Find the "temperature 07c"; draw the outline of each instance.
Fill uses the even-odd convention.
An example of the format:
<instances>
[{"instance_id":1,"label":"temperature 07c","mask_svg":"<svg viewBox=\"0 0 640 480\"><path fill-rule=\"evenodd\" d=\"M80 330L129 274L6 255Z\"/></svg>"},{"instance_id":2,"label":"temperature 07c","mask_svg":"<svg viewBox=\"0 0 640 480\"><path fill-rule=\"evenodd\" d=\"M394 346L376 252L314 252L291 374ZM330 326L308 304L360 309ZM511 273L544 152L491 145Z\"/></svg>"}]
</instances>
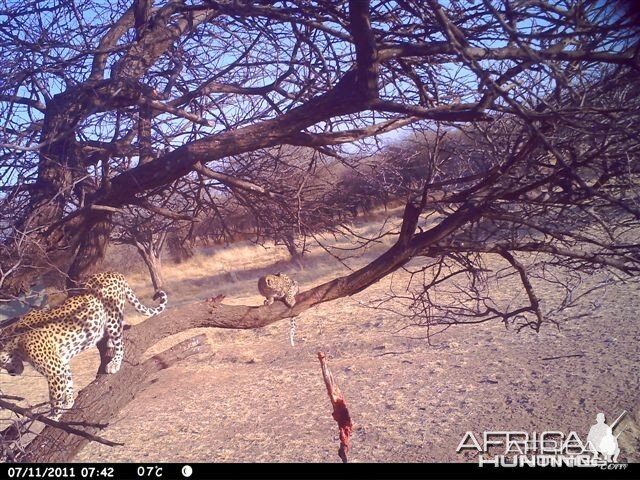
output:
<instances>
[{"instance_id":1,"label":"temperature 07c","mask_svg":"<svg viewBox=\"0 0 640 480\"><path fill-rule=\"evenodd\" d=\"M154 466L139 466L137 469L137 473L138 477L151 478L162 478L163 476L162 467Z\"/></svg>"}]
</instances>

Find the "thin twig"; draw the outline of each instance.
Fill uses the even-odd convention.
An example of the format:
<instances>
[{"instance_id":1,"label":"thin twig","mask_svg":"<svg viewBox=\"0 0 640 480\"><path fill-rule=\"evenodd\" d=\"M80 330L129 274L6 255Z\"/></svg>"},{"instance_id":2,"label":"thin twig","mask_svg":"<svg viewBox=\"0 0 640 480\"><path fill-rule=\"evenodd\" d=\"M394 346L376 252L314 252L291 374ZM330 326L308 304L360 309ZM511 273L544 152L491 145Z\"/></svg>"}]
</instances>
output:
<instances>
[{"instance_id":1,"label":"thin twig","mask_svg":"<svg viewBox=\"0 0 640 480\"><path fill-rule=\"evenodd\" d=\"M108 446L120 446L125 445L122 443L114 442L93 434L71 427L65 423L53 420L41 414L34 413L27 409L0 399L0 407L11 411L53 427L61 429L69 433L77 435Z\"/></svg>"},{"instance_id":2,"label":"thin twig","mask_svg":"<svg viewBox=\"0 0 640 480\"><path fill-rule=\"evenodd\" d=\"M582 357L586 356L585 355L584 353L579 353L581 354L560 355L562 356L546 357L540 359L543 361L547 361L565 358Z\"/></svg>"}]
</instances>

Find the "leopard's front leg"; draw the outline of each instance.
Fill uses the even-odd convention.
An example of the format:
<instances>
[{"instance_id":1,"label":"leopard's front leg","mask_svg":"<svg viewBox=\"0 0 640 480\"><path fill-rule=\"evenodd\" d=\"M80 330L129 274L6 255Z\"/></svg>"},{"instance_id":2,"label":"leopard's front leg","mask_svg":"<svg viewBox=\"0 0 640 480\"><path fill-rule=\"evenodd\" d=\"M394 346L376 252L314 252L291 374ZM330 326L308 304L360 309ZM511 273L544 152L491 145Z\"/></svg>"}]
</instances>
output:
<instances>
[{"instance_id":1,"label":"leopard's front leg","mask_svg":"<svg viewBox=\"0 0 640 480\"><path fill-rule=\"evenodd\" d=\"M25 342L24 346L26 355L31 359L31 362L35 369L47 379L49 390L49 397L52 408L52 413L48 416L54 420L58 420L63 413L73 407L74 403L74 397L72 375L68 362L70 358L63 355L58 346L52 339L44 339L37 335L31 335Z\"/></svg>"},{"instance_id":2,"label":"leopard's front leg","mask_svg":"<svg viewBox=\"0 0 640 480\"><path fill-rule=\"evenodd\" d=\"M74 403L74 395L73 382L71 372L69 365L63 364L61 362L54 366L53 364L46 375L48 381L50 402L52 407L52 414L48 416L54 420L58 420L62 414L73 407Z\"/></svg>"}]
</instances>

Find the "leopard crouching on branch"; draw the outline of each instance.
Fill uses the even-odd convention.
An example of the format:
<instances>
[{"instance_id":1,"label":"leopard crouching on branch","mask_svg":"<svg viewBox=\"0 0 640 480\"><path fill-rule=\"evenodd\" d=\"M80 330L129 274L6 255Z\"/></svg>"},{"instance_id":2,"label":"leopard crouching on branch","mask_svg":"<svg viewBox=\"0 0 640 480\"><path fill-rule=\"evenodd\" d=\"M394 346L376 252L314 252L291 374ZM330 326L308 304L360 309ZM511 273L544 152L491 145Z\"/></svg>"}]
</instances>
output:
<instances>
[{"instance_id":1,"label":"leopard crouching on branch","mask_svg":"<svg viewBox=\"0 0 640 480\"><path fill-rule=\"evenodd\" d=\"M260 278L258 282L258 288L260 292L265 297L264 305L270 305L274 303L274 299L282 299L285 304L291 308L296 304L296 296L299 290L299 286L297 282L281 272L275 275L269 274ZM295 346L294 339L297 327L295 316L290 319L289 339L292 346Z\"/></svg>"},{"instance_id":2,"label":"leopard crouching on branch","mask_svg":"<svg viewBox=\"0 0 640 480\"><path fill-rule=\"evenodd\" d=\"M27 361L40 373L47 378L50 400L53 410L51 418L57 421L65 410L72 408L74 403L72 378L69 363L74 356L95 345L106 334L113 356L106 368L107 373L115 373L120 369L124 354L123 341L123 330L124 308L127 300L139 312L147 316L157 315L166 309L167 295L162 291L157 292L154 299L160 298L160 304L153 309L142 305L122 274L114 272L103 272L91 276L82 287L80 294L71 297L55 308L30 312L0 331L0 367L12 375L22 374L24 367L23 362Z\"/></svg>"},{"instance_id":3,"label":"leopard crouching on branch","mask_svg":"<svg viewBox=\"0 0 640 480\"><path fill-rule=\"evenodd\" d=\"M258 288L261 294L266 298L264 302L265 305L270 305L274 303L274 299L282 299L287 306L292 307L295 305L296 301L295 297L299 290L298 283L283 273L279 273L275 275L270 274L261 277L258 282Z\"/></svg>"}]
</instances>

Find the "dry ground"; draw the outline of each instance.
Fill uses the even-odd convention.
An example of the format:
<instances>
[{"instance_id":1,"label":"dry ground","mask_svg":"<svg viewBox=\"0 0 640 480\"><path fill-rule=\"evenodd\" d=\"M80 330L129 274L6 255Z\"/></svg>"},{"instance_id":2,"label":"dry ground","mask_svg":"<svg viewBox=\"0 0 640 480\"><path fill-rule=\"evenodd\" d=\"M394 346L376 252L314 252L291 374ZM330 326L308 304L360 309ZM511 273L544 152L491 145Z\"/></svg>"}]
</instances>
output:
<instances>
[{"instance_id":1,"label":"dry ground","mask_svg":"<svg viewBox=\"0 0 640 480\"><path fill-rule=\"evenodd\" d=\"M406 273L397 273L355 296L320 305L299 316L295 347L289 345L287 321L254 331L206 330L214 351L209 355L192 358L150 380L149 387L126 407L101 435L126 444L115 448L92 443L79 454L77 461L181 461L337 462L337 432L315 352L325 350L335 376L347 399L355 426L350 460L362 462L425 461L474 461L473 457L455 453L465 431L505 430L577 432L584 439L598 412L604 412L609 422L623 410L640 417L640 330L637 320L640 296L632 285L621 285L600 295L598 309L585 305L588 317L563 324L560 330L549 326L537 334L531 331L516 332L498 323L452 328L427 342L424 329L405 329L397 315L366 307L368 300L381 296L406 279ZM227 303L260 305L255 279L266 270L283 270L296 276L305 290L346 270L318 249L308 261L305 272L295 272L284 262L287 253L275 248L236 246L225 249L206 249L190 262L165 269L172 305L223 293ZM29 368L21 378L0 374L0 392L25 397L33 404L47 399L45 380ZM90 382L98 365L96 349L74 358L72 368L78 389ZM621 437L623 458L640 461L637 431L630 423ZM128 274L136 290L149 303L150 289L143 274ZM157 346L152 354L199 332L188 331ZM501 289L505 302L520 295L517 289ZM375 248L358 261L362 263L376 256ZM129 312L130 324L141 320ZM545 290L545 299L556 293Z\"/></svg>"}]
</instances>

